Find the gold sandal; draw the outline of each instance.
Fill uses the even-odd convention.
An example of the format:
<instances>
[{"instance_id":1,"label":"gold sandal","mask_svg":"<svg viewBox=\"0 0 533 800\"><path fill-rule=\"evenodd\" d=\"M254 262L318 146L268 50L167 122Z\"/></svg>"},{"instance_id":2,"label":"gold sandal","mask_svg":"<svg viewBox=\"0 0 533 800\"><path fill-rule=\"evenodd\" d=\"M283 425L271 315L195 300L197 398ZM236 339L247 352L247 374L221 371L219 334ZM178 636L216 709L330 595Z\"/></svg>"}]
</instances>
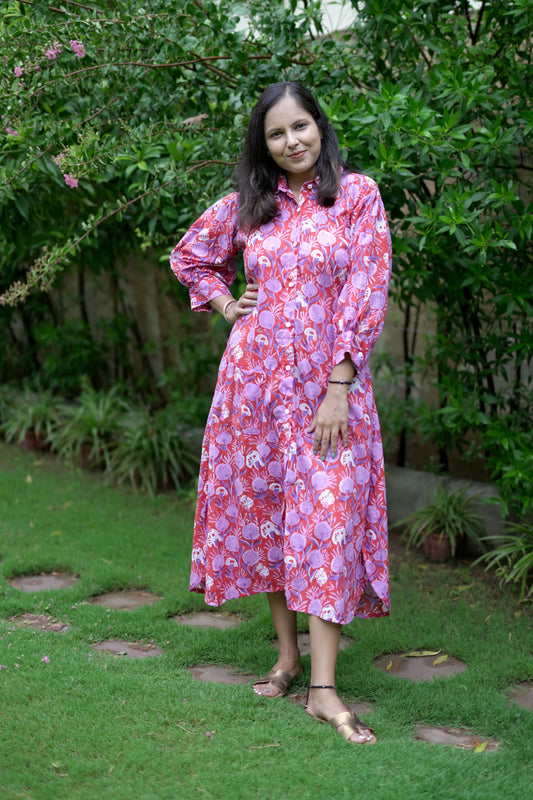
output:
<instances>
[{"instance_id":1,"label":"gold sandal","mask_svg":"<svg viewBox=\"0 0 533 800\"><path fill-rule=\"evenodd\" d=\"M330 724L345 740L355 744L374 744L378 741L373 730L368 726L354 714L349 711L341 712L327 720L309 712L308 710L309 715L321 722ZM308 689L306 703L306 711L308 708L309 690L313 689L335 689L335 686L329 685L310 685ZM369 735L367 738L356 741L350 739L354 733L361 737L366 731Z\"/></svg>"},{"instance_id":2,"label":"gold sandal","mask_svg":"<svg viewBox=\"0 0 533 800\"><path fill-rule=\"evenodd\" d=\"M276 687L279 691L279 693L275 695L267 695L256 692L257 695L268 699L272 699L286 695L291 684L296 677L301 674L301 670L294 676L287 671L280 669L276 670L272 670L269 672L262 678L254 682L253 687L269 684L270 683Z\"/></svg>"}]
</instances>

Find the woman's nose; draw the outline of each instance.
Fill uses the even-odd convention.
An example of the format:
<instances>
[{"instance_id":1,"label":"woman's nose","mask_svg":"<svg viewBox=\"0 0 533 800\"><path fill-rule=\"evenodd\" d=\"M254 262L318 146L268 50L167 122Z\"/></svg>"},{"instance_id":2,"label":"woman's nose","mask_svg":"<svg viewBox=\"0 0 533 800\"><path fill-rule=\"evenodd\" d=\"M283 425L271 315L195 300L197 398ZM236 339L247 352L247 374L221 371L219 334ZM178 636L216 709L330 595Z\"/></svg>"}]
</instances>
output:
<instances>
[{"instance_id":1,"label":"woman's nose","mask_svg":"<svg viewBox=\"0 0 533 800\"><path fill-rule=\"evenodd\" d=\"M293 147L297 142L297 137L294 132L289 131L287 134L287 144L289 147Z\"/></svg>"}]
</instances>

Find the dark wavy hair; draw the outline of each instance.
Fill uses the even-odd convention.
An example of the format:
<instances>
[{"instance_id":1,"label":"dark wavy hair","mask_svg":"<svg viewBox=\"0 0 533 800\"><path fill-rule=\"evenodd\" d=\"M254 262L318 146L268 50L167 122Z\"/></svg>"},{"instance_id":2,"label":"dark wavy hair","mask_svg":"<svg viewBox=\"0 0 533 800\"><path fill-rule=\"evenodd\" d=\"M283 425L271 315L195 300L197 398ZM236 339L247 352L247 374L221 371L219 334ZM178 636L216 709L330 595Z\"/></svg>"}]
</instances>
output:
<instances>
[{"instance_id":1,"label":"dark wavy hair","mask_svg":"<svg viewBox=\"0 0 533 800\"><path fill-rule=\"evenodd\" d=\"M243 152L235 171L235 184L240 195L239 212L239 223L249 230L271 221L278 214L278 202L277 193L280 168L270 156L266 144L264 129L264 122L267 112L288 94L314 119L321 133L321 150L317 163L317 174L320 178L318 186L318 202L324 206L332 206L338 194L340 182L341 170L347 168L342 158L336 134L329 121L314 97L307 89L297 82L288 81L271 84L262 93L253 109L249 120Z\"/></svg>"}]
</instances>

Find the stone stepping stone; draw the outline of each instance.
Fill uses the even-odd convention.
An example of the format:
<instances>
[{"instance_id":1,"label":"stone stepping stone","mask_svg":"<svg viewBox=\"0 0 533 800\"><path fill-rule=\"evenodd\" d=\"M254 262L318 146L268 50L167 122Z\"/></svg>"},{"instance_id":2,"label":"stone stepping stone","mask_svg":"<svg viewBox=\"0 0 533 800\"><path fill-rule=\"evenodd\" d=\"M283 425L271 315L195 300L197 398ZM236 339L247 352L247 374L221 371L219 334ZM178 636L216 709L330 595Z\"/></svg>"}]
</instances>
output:
<instances>
[{"instance_id":1,"label":"stone stepping stone","mask_svg":"<svg viewBox=\"0 0 533 800\"><path fill-rule=\"evenodd\" d=\"M370 713L375 713L375 707L373 704L365 702L348 702L344 696L343 700L349 710L357 716L361 718ZM305 708L307 696L307 692L304 693L298 692L292 692L286 697L290 700Z\"/></svg>"},{"instance_id":2,"label":"stone stepping stone","mask_svg":"<svg viewBox=\"0 0 533 800\"><path fill-rule=\"evenodd\" d=\"M226 667L210 665L196 665L187 669L194 678L203 682L213 682L231 685L247 683L252 683L259 678L257 675L242 673L237 673Z\"/></svg>"},{"instance_id":3,"label":"stone stepping stone","mask_svg":"<svg viewBox=\"0 0 533 800\"><path fill-rule=\"evenodd\" d=\"M30 592L50 590L72 587L78 581L78 577L72 574L57 572L51 573L42 573L38 575L28 575L20 576L10 579L10 583L13 587L26 592Z\"/></svg>"},{"instance_id":4,"label":"stone stepping stone","mask_svg":"<svg viewBox=\"0 0 533 800\"><path fill-rule=\"evenodd\" d=\"M126 610L132 610L141 606L150 605L161 600L162 598L149 592L137 590L111 592L89 598L89 603L115 609Z\"/></svg>"},{"instance_id":5,"label":"stone stepping stone","mask_svg":"<svg viewBox=\"0 0 533 800\"><path fill-rule=\"evenodd\" d=\"M375 666L382 671L395 677L406 678L416 682L423 682L443 677L447 678L465 671L468 667L464 662L452 656L439 653L428 655L398 654L383 654L374 660Z\"/></svg>"},{"instance_id":6,"label":"stone stepping stone","mask_svg":"<svg viewBox=\"0 0 533 800\"><path fill-rule=\"evenodd\" d=\"M479 752L490 752L495 750L500 747L500 743L497 741L478 736L467 730L450 727L426 726L418 725L415 729L415 739L435 744L448 745Z\"/></svg>"},{"instance_id":7,"label":"stone stepping stone","mask_svg":"<svg viewBox=\"0 0 533 800\"><path fill-rule=\"evenodd\" d=\"M58 621L46 615L37 615L26 612L12 620L21 627L31 627L41 631L60 633L66 633L71 627L69 623Z\"/></svg>"},{"instance_id":8,"label":"stone stepping stone","mask_svg":"<svg viewBox=\"0 0 533 800\"><path fill-rule=\"evenodd\" d=\"M310 634L305 632L297 635L299 649L302 655L309 654L310 652ZM339 650L343 650L349 647L354 643L352 638L341 634L339 645ZM279 648L279 643L277 638L272 640L272 644L278 648Z\"/></svg>"},{"instance_id":9,"label":"stone stepping stone","mask_svg":"<svg viewBox=\"0 0 533 800\"><path fill-rule=\"evenodd\" d=\"M117 656L131 658L144 658L154 656L161 656L164 651L152 644L133 643L117 640L105 640L92 646L95 650L109 653Z\"/></svg>"},{"instance_id":10,"label":"stone stepping stone","mask_svg":"<svg viewBox=\"0 0 533 800\"><path fill-rule=\"evenodd\" d=\"M177 615L172 618L180 625L204 628L214 628L222 630L238 627L244 619L235 614L224 612L215 612L203 611L193 613L186 615Z\"/></svg>"},{"instance_id":11,"label":"stone stepping stone","mask_svg":"<svg viewBox=\"0 0 533 800\"><path fill-rule=\"evenodd\" d=\"M523 709L533 711L533 681L525 681L507 690L508 697Z\"/></svg>"}]
</instances>

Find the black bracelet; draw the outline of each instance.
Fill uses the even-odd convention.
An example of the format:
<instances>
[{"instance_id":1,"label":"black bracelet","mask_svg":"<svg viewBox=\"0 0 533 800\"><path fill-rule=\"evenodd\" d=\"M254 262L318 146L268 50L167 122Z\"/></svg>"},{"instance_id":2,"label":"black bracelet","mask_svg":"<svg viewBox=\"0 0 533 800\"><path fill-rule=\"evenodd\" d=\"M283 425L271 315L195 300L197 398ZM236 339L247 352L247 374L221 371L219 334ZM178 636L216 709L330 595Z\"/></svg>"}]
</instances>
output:
<instances>
[{"instance_id":1,"label":"black bracelet","mask_svg":"<svg viewBox=\"0 0 533 800\"><path fill-rule=\"evenodd\" d=\"M353 381L353 380L348 381L342 380L337 381L335 380L329 380L328 383L331 384L347 385L351 385Z\"/></svg>"}]
</instances>

